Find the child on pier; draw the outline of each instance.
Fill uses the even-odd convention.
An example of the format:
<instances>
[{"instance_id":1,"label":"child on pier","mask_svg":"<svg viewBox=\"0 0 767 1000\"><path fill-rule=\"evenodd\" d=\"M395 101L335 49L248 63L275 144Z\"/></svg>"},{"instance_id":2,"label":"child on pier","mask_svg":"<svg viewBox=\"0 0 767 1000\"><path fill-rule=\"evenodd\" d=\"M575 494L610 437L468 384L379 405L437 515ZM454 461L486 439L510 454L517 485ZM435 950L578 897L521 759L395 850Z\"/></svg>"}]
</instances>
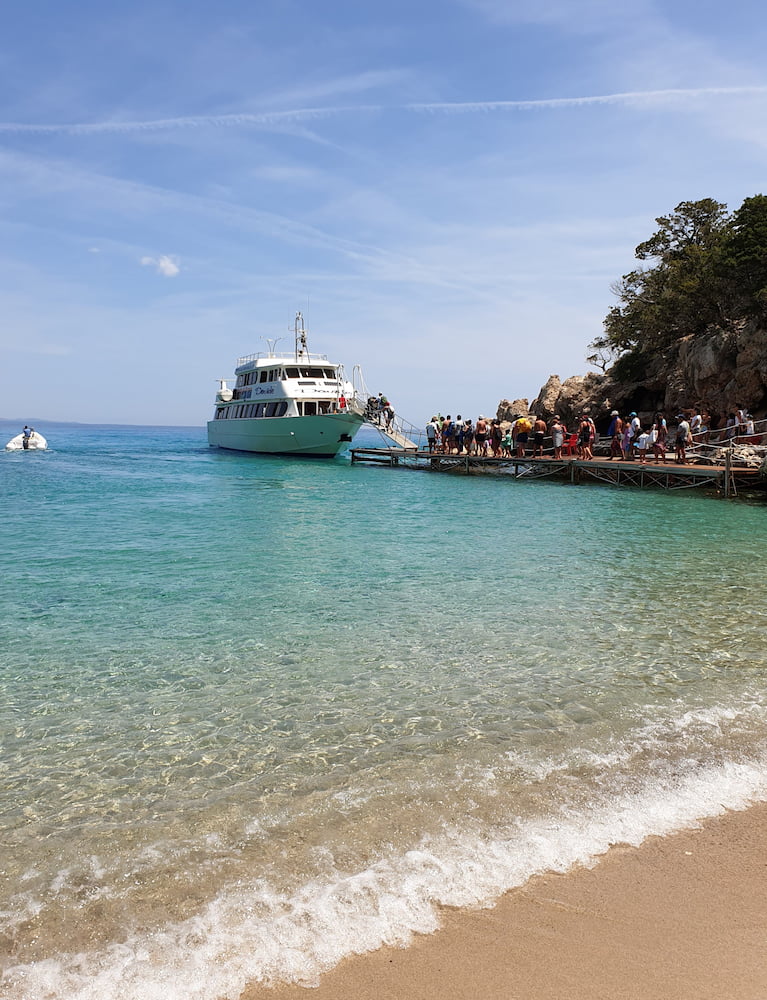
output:
<instances>
[{"instance_id":1,"label":"child on pier","mask_svg":"<svg viewBox=\"0 0 767 1000\"><path fill-rule=\"evenodd\" d=\"M628 461L631 457L632 445L632 432L630 423L627 419L624 423L624 426L621 443L622 449L623 459Z\"/></svg>"},{"instance_id":2,"label":"child on pier","mask_svg":"<svg viewBox=\"0 0 767 1000\"><path fill-rule=\"evenodd\" d=\"M650 446L651 440L651 436L649 430L644 427L636 443L639 454L639 458L640 464L646 464L646 460L647 452Z\"/></svg>"}]
</instances>

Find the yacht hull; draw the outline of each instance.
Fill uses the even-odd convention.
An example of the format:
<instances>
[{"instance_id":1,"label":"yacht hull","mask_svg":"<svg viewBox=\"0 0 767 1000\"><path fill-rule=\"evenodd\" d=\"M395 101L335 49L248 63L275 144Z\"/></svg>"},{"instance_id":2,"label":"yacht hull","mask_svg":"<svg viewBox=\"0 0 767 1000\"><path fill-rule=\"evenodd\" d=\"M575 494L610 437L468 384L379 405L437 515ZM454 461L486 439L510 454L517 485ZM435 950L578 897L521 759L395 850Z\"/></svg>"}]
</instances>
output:
<instances>
[{"instance_id":1,"label":"yacht hull","mask_svg":"<svg viewBox=\"0 0 767 1000\"><path fill-rule=\"evenodd\" d=\"M357 413L335 413L313 416L291 416L267 418L225 419L208 421L208 441L210 446L236 451L280 455L308 455L320 457L334 457L348 448L356 432L364 421Z\"/></svg>"}]
</instances>

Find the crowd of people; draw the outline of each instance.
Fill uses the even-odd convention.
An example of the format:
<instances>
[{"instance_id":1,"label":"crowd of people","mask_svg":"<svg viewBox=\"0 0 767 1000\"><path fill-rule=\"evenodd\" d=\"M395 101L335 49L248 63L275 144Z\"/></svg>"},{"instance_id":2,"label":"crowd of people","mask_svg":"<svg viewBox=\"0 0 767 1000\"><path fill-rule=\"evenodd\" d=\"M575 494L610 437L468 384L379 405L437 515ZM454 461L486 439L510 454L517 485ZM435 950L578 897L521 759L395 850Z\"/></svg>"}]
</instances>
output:
<instances>
[{"instance_id":1,"label":"crowd of people","mask_svg":"<svg viewBox=\"0 0 767 1000\"><path fill-rule=\"evenodd\" d=\"M594 446L599 437L594 421L588 413L583 413L569 430L558 414L547 423L542 416L516 415L505 430L499 418L489 419L482 415L474 422L461 416L433 416L426 426L428 452L482 457L517 458L551 456L556 460L572 456L586 461L594 458ZM656 464L665 462L672 443L665 415L658 411L651 421L642 422L634 410L624 417L613 409L606 435L609 442L609 460L633 460L645 464L653 459ZM673 447L676 463L687 464L689 447L698 444L708 444L716 432L720 443L733 443L754 438L754 419L743 407L739 406L728 415L724 428L712 433L710 415L694 406L690 415L681 412L677 413Z\"/></svg>"},{"instance_id":2,"label":"crowd of people","mask_svg":"<svg viewBox=\"0 0 767 1000\"><path fill-rule=\"evenodd\" d=\"M519 416L504 431L499 418L490 419L480 414L475 423L470 419L464 419L460 414L454 419L450 416L433 416L426 426L427 443L429 452L449 454L463 454L481 457L525 457L531 443L533 457L544 457L544 442L550 430L543 418Z\"/></svg>"},{"instance_id":3,"label":"crowd of people","mask_svg":"<svg viewBox=\"0 0 767 1000\"><path fill-rule=\"evenodd\" d=\"M390 401L383 393L379 393L378 396L369 396L367 403L367 416L370 421L377 424L385 430L391 429L394 419L394 409Z\"/></svg>"}]
</instances>

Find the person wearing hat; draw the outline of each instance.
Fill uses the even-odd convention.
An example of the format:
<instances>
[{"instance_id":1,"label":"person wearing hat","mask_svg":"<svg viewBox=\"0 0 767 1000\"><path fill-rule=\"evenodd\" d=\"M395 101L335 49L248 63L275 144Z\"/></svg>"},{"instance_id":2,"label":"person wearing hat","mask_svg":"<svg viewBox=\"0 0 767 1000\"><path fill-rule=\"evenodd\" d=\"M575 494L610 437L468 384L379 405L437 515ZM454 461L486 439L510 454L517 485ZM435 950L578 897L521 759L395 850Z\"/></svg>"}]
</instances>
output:
<instances>
[{"instance_id":1,"label":"person wearing hat","mask_svg":"<svg viewBox=\"0 0 767 1000\"><path fill-rule=\"evenodd\" d=\"M562 451L564 443L564 438L566 431L565 425L561 421L560 415L556 414L550 426L550 431L552 439L553 449L553 456L555 460L562 460Z\"/></svg>"},{"instance_id":2,"label":"person wearing hat","mask_svg":"<svg viewBox=\"0 0 767 1000\"><path fill-rule=\"evenodd\" d=\"M474 437L476 454L481 457L487 456L487 445L488 425L484 416L480 415L475 424L475 432Z\"/></svg>"},{"instance_id":3,"label":"person wearing hat","mask_svg":"<svg viewBox=\"0 0 767 1000\"><path fill-rule=\"evenodd\" d=\"M610 453L609 460L616 458L620 459L622 456L622 441L624 425L617 410L613 410L610 415L611 417L611 422L608 429L608 434L611 438Z\"/></svg>"}]
</instances>

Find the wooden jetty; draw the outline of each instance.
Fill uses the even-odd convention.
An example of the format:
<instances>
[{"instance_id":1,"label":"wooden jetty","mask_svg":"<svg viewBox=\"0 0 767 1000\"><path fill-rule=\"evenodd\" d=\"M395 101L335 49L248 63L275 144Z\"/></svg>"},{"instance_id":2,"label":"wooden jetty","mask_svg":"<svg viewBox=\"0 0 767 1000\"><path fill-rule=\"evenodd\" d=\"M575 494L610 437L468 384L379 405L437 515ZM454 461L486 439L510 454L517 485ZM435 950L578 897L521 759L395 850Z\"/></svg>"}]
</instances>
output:
<instances>
[{"instance_id":1,"label":"wooden jetty","mask_svg":"<svg viewBox=\"0 0 767 1000\"><path fill-rule=\"evenodd\" d=\"M462 474L504 474L514 478L528 480L551 479L563 480L575 484L594 482L616 486L673 490L696 488L715 489L726 497L735 496L739 490L767 490L767 481L761 478L758 469L735 465L727 455L724 464L687 463L679 464L670 460L656 464L654 460L644 463L595 456L591 461L568 457L560 459L551 458L476 456L391 447L387 448L357 448L351 450L351 463L379 464L389 466L401 466Z\"/></svg>"}]
</instances>

